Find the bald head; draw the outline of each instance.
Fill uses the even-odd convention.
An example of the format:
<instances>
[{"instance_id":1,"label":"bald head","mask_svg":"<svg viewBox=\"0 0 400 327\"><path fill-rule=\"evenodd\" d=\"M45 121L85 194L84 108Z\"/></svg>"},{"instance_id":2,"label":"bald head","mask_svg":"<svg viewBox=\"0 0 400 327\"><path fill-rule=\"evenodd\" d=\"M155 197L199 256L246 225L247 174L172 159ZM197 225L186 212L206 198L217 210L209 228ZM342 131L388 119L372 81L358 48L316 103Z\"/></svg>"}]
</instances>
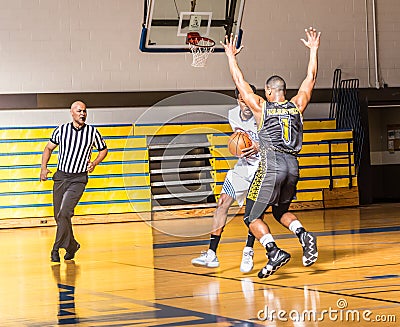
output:
<instances>
[{"instance_id":1,"label":"bald head","mask_svg":"<svg viewBox=\"0 0 400 327\"><path fill-rule=\"evenodd\" d=\"M70 111L73 121L73 125L78 129L84 126L85 124L86 119L87 115L86 106L82 101L76 101L72 103Z\"/></svg>"},{"instance_id":2,"label":"bald head","mask_svg":"<svg viewBox=\"0 0 400 327\"><path fill-rule=\"evenodd\" d=\"M86 110L86 106L84 102L80 101L76 101L72 103L71 108L72 109L76 108L77 107L85 108Z\"/></svg>"}]
</instances>

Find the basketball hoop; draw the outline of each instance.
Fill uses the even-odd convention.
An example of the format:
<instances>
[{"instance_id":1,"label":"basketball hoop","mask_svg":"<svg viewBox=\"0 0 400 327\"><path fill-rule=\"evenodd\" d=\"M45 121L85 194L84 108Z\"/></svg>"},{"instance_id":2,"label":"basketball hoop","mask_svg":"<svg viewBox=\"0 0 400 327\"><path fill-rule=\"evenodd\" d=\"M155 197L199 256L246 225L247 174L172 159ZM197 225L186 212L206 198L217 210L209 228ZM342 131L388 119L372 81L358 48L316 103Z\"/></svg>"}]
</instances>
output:
<instances>
[{"instance_id":1,"label":"basketball hoop","mask_svg":"<svg viewBox=\"0 0 400 327\"><path fill-rule=\"evenodd\" d=\"M187 34L187 42L191 51L193 55L193 60L191 65L194 67L204 67L206 63L208 56L212 53L214 49L215 43L212 39L205 37L201 37L197 32L192 32Z\"/></svg>"}]
</instances>

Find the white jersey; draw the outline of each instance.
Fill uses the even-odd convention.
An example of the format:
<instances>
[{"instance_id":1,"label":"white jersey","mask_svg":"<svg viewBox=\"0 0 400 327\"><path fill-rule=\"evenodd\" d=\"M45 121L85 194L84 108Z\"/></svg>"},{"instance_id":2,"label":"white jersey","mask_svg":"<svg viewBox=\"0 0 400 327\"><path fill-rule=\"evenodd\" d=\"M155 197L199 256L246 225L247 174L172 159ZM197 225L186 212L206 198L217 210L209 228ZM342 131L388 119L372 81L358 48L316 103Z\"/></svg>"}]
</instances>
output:
<instances>
[{"instance_id":1,"label":"white jersey","mask_svg":"<svg viewBox=\"0 0 400 327\"><path fill-rule=\"evenodd\" d=\"M228 111L228 119L232 129L234 131L238 129L243 130L249 135L252 141L259 142L257 130L257 124L253 115L249 120L243 120L240 115L240 105ZM259 158L259 153L248 158L244 157L239 159L236 165L242 166L243 165L254 165L258 166Z\"/></svg>"},{"instance_id":2,"label":"white jersey","mask_svg":"<svg viewBox=\"0 0 400 327\"><path fill-rule=\"evenodd\" d=\"M239 158L233 169L229 170L226 176L221 193L225 193L227 194L238 202L239 206L242 206L246 197L251 182L252 182L254 175L257 170L260 157L258 153L248 158L245 157ZM228 117L232 130L241 129L248 133L248 134L253 141L258 142L257 125L254 116L247 120L242 120L240 113L240 107L238 106L228 111Z\"/></svg>"}]
</instances>

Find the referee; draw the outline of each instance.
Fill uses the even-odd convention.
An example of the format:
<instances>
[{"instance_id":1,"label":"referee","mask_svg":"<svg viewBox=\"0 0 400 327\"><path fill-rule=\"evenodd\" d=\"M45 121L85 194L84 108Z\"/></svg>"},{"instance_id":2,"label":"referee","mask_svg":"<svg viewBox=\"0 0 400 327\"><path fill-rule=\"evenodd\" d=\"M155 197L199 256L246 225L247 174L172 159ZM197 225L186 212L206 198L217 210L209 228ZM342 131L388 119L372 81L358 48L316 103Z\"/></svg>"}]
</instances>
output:
<instances>
[{"instance_id":1,"label":"referee","mask_svg":"<svg viewBox=\"0 0 400 327\"><path fill-rule=\"evenodd\" d=\"M85 189L88 179L88 172L92 172L95 168L106 156L108 151L105 142L97 129L90 125L85 124L87 116L86 104L80 101L76 101L71 106L70 112L72 117L72 122L61 125L53 131L52 135L43 152L40 177L41 181L47 180L47 176L50 171L47 167L49 160L54 149L59 146L57 171L53 177L53 195L54 215L57 225L57 229L55 241L51 254L51 262L60 262L59 249L63 247L66 251L64 258L66 260L72 260L81 245L75 239L73 233L71 220L74 214L74 210L80 199ZM98 149L98 154L95 160L91 161L91 155L93 146Z\"/></svg>"}]
</instances>

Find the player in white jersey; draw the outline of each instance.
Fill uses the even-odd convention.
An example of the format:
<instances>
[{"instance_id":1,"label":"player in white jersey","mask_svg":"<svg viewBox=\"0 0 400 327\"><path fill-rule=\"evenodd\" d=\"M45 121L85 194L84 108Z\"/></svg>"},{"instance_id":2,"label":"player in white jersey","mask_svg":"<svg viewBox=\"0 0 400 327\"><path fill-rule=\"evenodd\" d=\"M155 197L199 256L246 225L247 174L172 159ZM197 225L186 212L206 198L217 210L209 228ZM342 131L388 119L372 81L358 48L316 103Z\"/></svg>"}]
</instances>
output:
<instances>
[{"instance_id":1,"label":"player in white jersey","mask_svg":"<svg viewBox=\"0 0 400 327\"><path fill-rule=\"evenodd\" d=\"M216 253L223 230L226 224L229 208L236 200L240 207L242 206L247 195L248 190L255 173L257 170L259 161L258 146L258 138L256 122L251 111L246 105L242 99L238 90L235 90L235 94L238 101L238 106L230 110L228 114L228 119L233 131L240 129L246 132L252 140L252 146L243 150L243 156L239 158L233 169L229 170L226 176L218 203L214 214L213 227L210 237L210 243L208 251L204 252L198 257L192 260L192 265L213 268L219 267L219 262ZM244 247L240 269L242 272L247 273L253 269L253 257L254 253L253 249L255 238L249 231L245 249ZM253 92L256 92L256 88L251 84Z\"/></svg>"}]
</instances>

